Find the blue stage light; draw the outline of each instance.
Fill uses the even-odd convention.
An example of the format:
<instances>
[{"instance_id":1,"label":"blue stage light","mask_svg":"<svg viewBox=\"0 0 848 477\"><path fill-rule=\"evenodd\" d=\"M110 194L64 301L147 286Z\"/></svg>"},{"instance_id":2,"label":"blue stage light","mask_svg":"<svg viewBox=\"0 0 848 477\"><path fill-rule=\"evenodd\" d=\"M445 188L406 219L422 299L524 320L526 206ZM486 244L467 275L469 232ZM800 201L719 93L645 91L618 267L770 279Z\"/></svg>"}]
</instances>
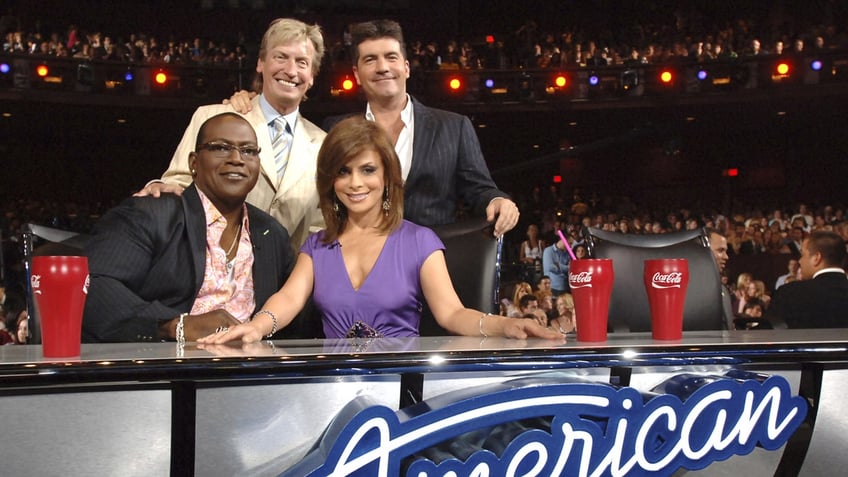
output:
<instances>
[{"instance_id":1,"label":"blue stage light","mask_svg":"<svg viewBox=\"0 0 848 477\"><path fill-rule=\"evenodd\" d=\"M589 78L589 84L593 86L595 86L599 84L599 77L596 75L591 75Z\"/></svg>"},{"instance_id":2,"label":"blue stage light","mask_svg":"<svg viewBox=\"0 0 848 477\"><path fill-rule=\"evenodd\" d=\"M494 84L494 80L490 78L488 79L486 79L484 85L488 88L493 88Z\"/></svg>"},{"instance_id":3,"label":"blue stage light","mask_svg":"<svg viewBox=\"0 0 848 477\"><path fill-rule=\"evenodd\" d=\"M702 81L706 79L708 76L708 72L705 70L699 70L697 74L697 78Z\"/></svg>"},{"instance_id":4,"label":"blue stage light","mask_svg":"<svg viewBox=\"0 0 848 477\"><path fill-rule=\"evenodd\" d=\"M124 76L125 81L129 82L133 80L134 77L132 72L131 71L127 71Z\"/></svg>"},{"instance_id":5,"label":"blue stage light","mask_svg":"<svg viewBox=\"0 0 848 477\"><path fill-rule=\"evenodd\" d=\"M8 74L9 73L11 69L9 64L7 63L0 63L0 73L4 74Z\"/></svg>"},{"instance_id":6,"label":"blue stage light","mask_svg":"<svg viewBox=\"0 0 848 477\"><path fill-rule=\"evenodd\" d=\"M815 71L820 71L822 68L822 62L819 60L813 60L810 65L811 69Z\"/></svg>"}]
</instances>

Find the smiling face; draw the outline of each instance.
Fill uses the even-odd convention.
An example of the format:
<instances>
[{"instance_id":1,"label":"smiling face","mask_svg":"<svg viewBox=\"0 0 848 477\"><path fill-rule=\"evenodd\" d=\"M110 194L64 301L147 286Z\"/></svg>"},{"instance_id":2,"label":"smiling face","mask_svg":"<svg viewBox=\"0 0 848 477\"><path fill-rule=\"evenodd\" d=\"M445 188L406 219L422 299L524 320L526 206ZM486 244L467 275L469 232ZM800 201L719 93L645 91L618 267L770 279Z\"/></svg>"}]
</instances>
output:
<instances>
[{"instance_id":1,"label":"smiling face","mask_svg":"<svg viewBox=\"0 0 848 477\"><path fill-rule=\"evenodd\" d=\"M336 196L351 217L373 215L376 220L382 215L382 205L385 183L383 162L377 152L371 149L367 149L356 155L342 166L338 172L334 184L334 191Z\"/></svg>"},{"instance_id":2,"label":"smiling face","mask_svg":"<svg viewBox=\"0 0 848 477\"><path fill-rule=\"evenodd\" d=\"M260 166L258 154L254 155L250 153L258 151L257 140L252 126L240 116L231 113L212 117L202 126L198 138L196 151L191 153L189 160L190 168L195 171L194 181L198 189L204 193L222 214L242 205L247 195L257 182ZM228 150L232 145L249 153L241 152L237 149Z\"/></svg>"},{"instance_id":3,"label":"smiling face","mask_svg":"<svg viewBox=\"0 0 848 477\"><path fill-rule=\"evenodd\" d=\"M409 62L405 59L398 40L391 38L378 38L364 41L357 46L358 56L357 64L353 69L357 82L362 88L369 101L396 98L406 93L406 81L410 75Z\"/></svg>"},{"instance_id":4,"label":"smiling face","mask_svg":"<svg viewBox=\"0 0 848 477\"><path fill-rule=\"evenodd\" d=\"M309 40L304 39L286 42L268 49L264 57L258 60L256 71L262 75L262 92L268 102L281 114L287 114L293 111L300 103L313 84L314 80L313 62L315 55L315 48Z\"/></svg>"}]
</instances>

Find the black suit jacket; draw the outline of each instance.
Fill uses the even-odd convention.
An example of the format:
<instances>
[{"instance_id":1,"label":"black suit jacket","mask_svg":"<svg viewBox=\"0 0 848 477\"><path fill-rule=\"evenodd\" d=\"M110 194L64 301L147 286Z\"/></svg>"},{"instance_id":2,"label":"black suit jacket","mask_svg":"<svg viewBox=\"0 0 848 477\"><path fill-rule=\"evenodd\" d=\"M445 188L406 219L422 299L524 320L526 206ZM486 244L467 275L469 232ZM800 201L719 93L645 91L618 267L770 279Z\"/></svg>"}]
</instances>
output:
<instances>
[{"instance_id":1,"label":"black suit jacket","mask_svg":"<svg viewBox=\"0 0 848 477\"><path fill-rule=\"evenodd\" d=\"M462 199L477 216L483 215L486 207L493 198L509 196L498 189L491 177L472 123L467 117L455 113L427 107L412 97L414 122L413 141L413 161L405 184L404 205L404 217L414 223L427 226L455 223L457 199ZM325 130L329 130L345 116L335 116L327 119L323 124Z\"/></svg>"},{"instance_id":2,"label":"black suit jacket","mask_svg":"<svg viewBox=\"0 0 848 477\"><path fill-rule=\"evenodd\" d=\"M206 228L204 211L196 188L192 183L180 197L167 194L158 199L149 197L130 198L103 216L96 225L93 236L86 246L85 252L89 259L90 284L83 320L83 341L158 341L158 326L162 323L190 311L204 278L206 250ZM287 231L268 214L248 204L249 229L254 252L253 276L256 307L262 306L267 299L280 288L291 272L294 261Z\"/></svg>"},{"instance_id":3,"label":"black suit jacket","mask_svg":"<svg viewBox=\"0 0 848 477\"><path fill-rule=\"evenodd\" d=\"M848 327L848 280L844 273L824 273L813 279L787 283L776 290L766 313L766 317L784 321L789 328L835 328Z\"/></svg>"}]
</instances>

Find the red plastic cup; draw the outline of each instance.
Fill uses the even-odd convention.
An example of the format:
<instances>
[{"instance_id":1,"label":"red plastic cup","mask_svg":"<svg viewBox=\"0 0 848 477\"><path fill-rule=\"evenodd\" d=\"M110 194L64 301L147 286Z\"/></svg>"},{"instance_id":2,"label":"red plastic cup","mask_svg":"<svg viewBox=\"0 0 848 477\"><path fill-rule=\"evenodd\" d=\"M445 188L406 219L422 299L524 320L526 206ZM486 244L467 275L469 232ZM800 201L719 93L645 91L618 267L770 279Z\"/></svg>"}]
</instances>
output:
<instances>
[{"instance_id":1,"label":"red plastic cup","mask_svg":"<svg viewBox=\"0 0 848 477\"><path fill-rule=\"evenodd\" d=\"M682 338L683 313L689 278L688 261L684 259L651 259L644 262L644 280L651 313L653 338L659 340L678 340Z\"/></svg>"},{"instance_id":2,"label":"red plastic cup","mask_svg":"<svg viewBox=\"0 0 848 477\"><path fill-rule=\"evenodd\" d=\"M569 283L574 302L574 313L576 321L576 333L578 341L598 342L607 340L607 329L609 305L614 279L613 263L612 259L593 259L585 258L571 261L569 269Z\"/></svg>"},{"instance_id":3,"label":"red plastic cup","mask_svg":"<svg viewBox=\"0 0 848 477\"><path fill-rule=\"evenodd\" d=\"M31 286L38 310L40 320L43 356L47 358L71 358L80 356L81 330L83 312L89 284L88 262L85 256L37 256L32 258Z\"/></svg>"}]
</instances>

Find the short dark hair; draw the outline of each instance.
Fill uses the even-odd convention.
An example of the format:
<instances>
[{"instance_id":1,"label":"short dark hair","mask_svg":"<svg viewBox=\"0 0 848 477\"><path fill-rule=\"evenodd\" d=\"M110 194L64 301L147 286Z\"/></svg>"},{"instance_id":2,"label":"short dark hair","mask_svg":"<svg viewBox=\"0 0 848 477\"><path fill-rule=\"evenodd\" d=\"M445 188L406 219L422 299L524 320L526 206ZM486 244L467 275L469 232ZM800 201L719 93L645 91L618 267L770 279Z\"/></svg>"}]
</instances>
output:
<instances>
[{"instance_id":1,"label":"short dark hair","mask_svg":"<svg viewBox=\"0 0 848 477\"><path fill-rule=\"evenodd\" d=\"M354 66L358 63L359 56L358 45L365 41L386 38L390 38L398 41L403 58L406 59L407 55L402 29L399 23L395 21L386 19L381 19L358 23L351 28L352 49L351 56Z\"/></svg>"},{"instance_id":2,"label":"short dark hair","mask_svg":"<svg viewBox=\"0 0 848 477\"><path fill-rule=\"evenodd\" d=\"M534 301L538 302L538 300L536 296L532 294L529 294L522 296L519 301L519 308L522 309L527 307L530 303Z\"/></svg>"},{"instance_id":3,"label":"short dark hair","mask_svg":"<svg viewBox=\"0 0 848 477\"><path fill-rule=\"evenodd\" d=\"M228 117L241 120L250 123L242 115L232 112L224 112L211 117L204 121L198 130L195 147L195 152L202 145L207 142L206 131L209 124Z\"/></svg>"},{"instance_id":4,"label":"short dark hair","mask_svg":"<svg viewBox=\"0 0 848 477\"><path fill-rule=\"evenodd\" d=\"M825 264L830 267L844 267L846 259L846 245L844 239L835 232L818 230L811 233L807 240L807 248L813 253L820 253Z\"/></svg>"}]
</instances>

